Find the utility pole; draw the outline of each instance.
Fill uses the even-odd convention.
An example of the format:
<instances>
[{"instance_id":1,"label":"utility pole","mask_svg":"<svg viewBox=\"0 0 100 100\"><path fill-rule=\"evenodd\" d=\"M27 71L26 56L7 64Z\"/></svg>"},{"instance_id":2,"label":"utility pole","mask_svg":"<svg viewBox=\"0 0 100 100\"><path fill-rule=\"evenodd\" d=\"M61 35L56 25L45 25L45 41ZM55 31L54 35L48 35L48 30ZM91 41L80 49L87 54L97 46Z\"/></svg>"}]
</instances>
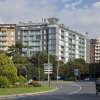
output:
<instances>
[{"instance_id":1,"label":"utility pole","mask_svg":"<svg viewBox=\"0 0 100 100\"><path fill-rule=\"evenodd\" d=\"M48 72L48 83L50 80L50 76ZM49 62L49 52L48 55L48 67L50 63Z\"/></svg>"},{"instance_id":2,"label":"utility pole","mask_svg":"<svg viewBox=\"0 0 100 100\"><path fill-rule=\"evenodd\" d=\"M38 55L38 64L39 76L39 82L40 80L40 60Z\"/></svg>"},{"instance_id":3,"label":"utility pole","mask_svg":"<svg viewBox=\"0 0 100 100\"><path fill-rule=\"evenodd\" d=\"M57 72L57 82L58 82L59 70L59 59L58 57L58 61Z\"/></svg>"}]
</instances>

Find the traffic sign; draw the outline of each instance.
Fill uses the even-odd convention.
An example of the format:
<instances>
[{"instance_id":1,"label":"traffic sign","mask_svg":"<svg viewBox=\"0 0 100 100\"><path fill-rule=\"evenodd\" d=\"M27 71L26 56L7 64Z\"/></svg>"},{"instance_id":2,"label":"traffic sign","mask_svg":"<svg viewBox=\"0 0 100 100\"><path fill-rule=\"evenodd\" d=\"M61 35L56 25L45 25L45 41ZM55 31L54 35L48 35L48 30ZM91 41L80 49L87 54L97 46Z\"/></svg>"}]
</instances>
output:
<instances>
[{"instance_id":1,"label":"traffic sign","mask_svg":"<svg viewBox=\"0 0 100 100\"><path fill-rule=\"evenodd\" d=\"M78 73L78 69L74 69L74 75L76 75L77 77Z\"/></svg>"},{"instance_id":2,"label":"traffic sign","mask_svg":"<svg viewBox=\"0 0 100 100\"><path fill-rule=\"evenodd\" d=\"M50 64L44 64L44 66L52 66L52 64L48 63Z\"/></svg>"},{"instance_id":3,"label":"traffic sign","mask_svg":"<svg viewBox=\"0 0 100 100\"><path fill-rule=\"evenodd\" d=\"M52 64L44 64L44 73L47 74L52 74L52 70L53 70Z\"/></svg>"},{"instance_id":4,"label":"traffic sign","mask_svg":"<svg viewBox=\"0 0 100 100\"><path fill-rule=\"evenodd\" d=\"M43 72L46 74L52 74L52 72Z\"/></svg>"},{"instance_id":5,"label":"traffic sign","mask_svg":"<svg viewBox=\"0 0 100 100\"><path fill-rule=\"evenodd\" d=\"M52 66L44 66L44 70L52 70Z\"/></svg>"}]
</instances>

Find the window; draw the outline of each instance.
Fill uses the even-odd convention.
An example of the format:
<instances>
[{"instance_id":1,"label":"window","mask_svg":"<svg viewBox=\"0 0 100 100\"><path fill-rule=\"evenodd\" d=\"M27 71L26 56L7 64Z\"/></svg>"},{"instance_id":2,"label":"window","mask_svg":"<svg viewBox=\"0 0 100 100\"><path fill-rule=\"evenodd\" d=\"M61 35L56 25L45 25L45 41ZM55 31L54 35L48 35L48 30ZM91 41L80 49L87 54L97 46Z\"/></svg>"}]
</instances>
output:
<instances>
[{"instance_id":1,"label":"window","mask_svg":"<svg viewBox=\"0 0 100 100\"><path fill-rule=\"evenodd\" d=\"M36 40L41 40L41 36L40 35L36 35Z\"/></svg>"},{"instance_id":2,"label":"window","mask_svg":"<svg viewBox=\"0 0 100 100\"><path fill-rule=\"evenodd\" d=\"M49 39L48 44L51 44L51 40L50 41Z\"/></svg>"},{"instance_id":3,"label":"window","mask_svg":"<svg viewBox=\"0 0 100 100\"><path fill-rule=\"evenodd\" d=\"M44 46L44 50L46 50L46 46Z\"/></svg>"},{"instance_id":4,"label":"window","mask_svg":"<svg viewBox=\"0 0 100 100\"><path fill-rule=\"evenodd\" d=\"M18 35L20 35L20 32L18 30Z\"/></svg>"},{"instance_id":5,"label":"window","mask_svg":"<svg viewBox=\"0 0 100 100\"><path fill-rule=\"evenodd\" d=\"M44 41L44 45L46 45L46 41Z\"/></svg>"},{"instance_id":6,"label":"window","mask_svg":"<svg viewBox=\"0 0 100 100\"><path fill-rule=\"evenodd\" d=\"M51 46L48 46L48 49L51 50Z\"/></svg>"},{"instance_id":7,"label":"window","mask_svg":"<svg viewBox=\"0 0 100 100\"><path fill-rule=\"evenodd\" d=\"M12 37L12 40L14 40L14 37Z\"/></svg>"},{"instance_id":8,"label":"window","mask_svg":"<svg viewBox=\"0 0 100 100\"><path fill-rule=\"evenodd\" d=\"M56 28L51 28L50 30L49 28L49 33L56 33Z\"/></svg>"},{"instance_id":9,"label":"window","mask_svg":"<svg viewBox=\"0 0 100 100\"><path fill-rule=\"evenodd\" d=\"M51 39L51 34L47 37L50 39Z\"/></svg>"},{"instance_id":10,"label":"window","mask_svg":"<svg viewBox=\"0 0 100 100\"><path fill-rule=\"evenodd\" d=\"M18 40L20 40L20 36L18 36Z\"/></svg>"},{"instance_id":11,"label":"window","mask_svg":"<svg viewBox=\"0 0 100 100\"><path fill-rule=\"evenodd\" d=\"M44 35L44 39L46 39L46 35Z\"/></svg>"},{"instance_id":12,"label":"window","mask_svg":"<svg viewBox=\"0 0 100 100\"><path fill-rule=\"evenodd\" d=\"M14 35L14 32L11 32L11 35Z\"/></svg>"}]
</instances>

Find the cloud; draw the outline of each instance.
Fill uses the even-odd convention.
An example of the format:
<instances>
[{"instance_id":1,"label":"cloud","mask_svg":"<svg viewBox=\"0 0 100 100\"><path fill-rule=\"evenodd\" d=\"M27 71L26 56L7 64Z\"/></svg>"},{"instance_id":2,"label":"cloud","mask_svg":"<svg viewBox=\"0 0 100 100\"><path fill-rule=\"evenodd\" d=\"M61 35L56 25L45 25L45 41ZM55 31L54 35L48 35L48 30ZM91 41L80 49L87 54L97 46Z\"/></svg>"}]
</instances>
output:
<instances>
[{"instance_id":1,"label":"cloud","mask_svg":"<svg viewBox=\"0 0 100 100\"><path fill-rule=\"evenodd\" d=\"M78 0L78 1L70 4L66 3L65 6L67 8L75 9L77 5L78 6L82 1L83 0Z\"/></svg>"},{"instance_id":2,"label":"cloud","mask_svg":"<svg viewBox=\"0 0 100 100\"><path fill-rule=\"evenodd\" d=\"M69 25L70 29L72 29L76 31L83 32L81 31L86 32L90 33L89 34L89 38L95 38L100 37L100 29L99 31L100 27L99 29L100 25L100 12L99 14L100 9L96 9L91 7L86 9L82 8L78 8L74 10L65 9L61 12L58 14L60 15L58 15L62 23L66 23L67 28Z\"/></svg>"},{"instance_id":3,"label":"cloud","mask_svg":"<svg viewBox=\"0 0 100 100\"><path fill-rule=\"evenodd\" d=\"M71 4L73 10L74 9L75 9L76 6L80 4L82 0L78 0L77 2Z\"/></svg>"},{"instance_id":4,"label":"cloud","mask_svg":"<svg viewBox=\"0 0 100 100\"><path fill-rule=\"evenodd\" d=\"M48 17L49 15L49 17L53 15L54 15L56 8L57 8L56 5L52 4L54 3L57 1L55 0L42 0L42 3L41 0L7 0L3 2L1 0L0 3L0 9L1 7L0 12L0 18L4 20L5 22L10 23L21 21L33 20L34 21L38 20L43 16ZM54 2L52 3L51 1L52 1Z\"/></svg>"},{"instance_id":5,"label":"cloud","mask_svg":"<svg viewBox=\"0 0 100 100\"><path fill-rule=\"evenodd\" d=\"M67 2L71 0L69 0L62 0L62 2Z\"/></svg>"},{"instance_id":6,"label":"cloud","mask_svg":"<svg viewBox=\"0 0 100 100\"><path fill-rule=\"evenodd\" d=\"M77 0L79 1L69 4L67 1L69 0L60 0L60 4L58 1L59 0L42 0L42 3L41 0L6 0L2 2L1 0L0 1L0 23L19 23L17 22L22 21L26 22L32 20L34 22L41 22L42 16L47 17L56 17L60 19L60 22L58 23L62 23L66 25L66 27L68 27L73 30L82 32L86 32L90 33L89 36L89 38L96 38L100 37L100 17L99 19L100 13L99 2L94 3L91 7L87 5L82 8L76 8L76 6L80 5L82 0ZM64 3L67 6L65 7L64 8ZM70 8L72 9L67 9Z\"/></svg>"},{"instance_id":7,"label":"cloud","mask_svg":"<svg viewBox=\"0 0 100 100\"><path fill-rule=\"evenodd\" d=\"M99 7L100 9L100 2L95 2L92 6L96 8L98 8Z\"/></svg>"}]
</instances>

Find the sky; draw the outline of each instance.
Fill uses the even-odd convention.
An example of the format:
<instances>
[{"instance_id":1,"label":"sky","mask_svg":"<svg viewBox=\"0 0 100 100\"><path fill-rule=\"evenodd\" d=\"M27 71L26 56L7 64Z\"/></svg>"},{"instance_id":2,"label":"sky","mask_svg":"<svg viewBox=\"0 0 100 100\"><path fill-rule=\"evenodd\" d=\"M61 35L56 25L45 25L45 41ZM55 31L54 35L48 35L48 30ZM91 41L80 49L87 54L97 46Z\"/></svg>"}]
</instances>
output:
<instances>
[{"instance_id":1,"label":"sky","mask_svg":"<svg viewBox=\"0 0 100 100\"><path fill-rule=\"evenodd\" d=\"M46 18L51 18L49 17L58 18L59 20L59 24L65 24L65 26L70 28L71 30L79 32L87 32L89 33L88 36L89 39L94 38L100 38L100 0L0 0L0 24L11 24L9 23L17 24L21 21L24 22L33 21L34 23L37 22L37 23L42 21L42 17L44 16Z\"/></svg>"}]
</instances>

